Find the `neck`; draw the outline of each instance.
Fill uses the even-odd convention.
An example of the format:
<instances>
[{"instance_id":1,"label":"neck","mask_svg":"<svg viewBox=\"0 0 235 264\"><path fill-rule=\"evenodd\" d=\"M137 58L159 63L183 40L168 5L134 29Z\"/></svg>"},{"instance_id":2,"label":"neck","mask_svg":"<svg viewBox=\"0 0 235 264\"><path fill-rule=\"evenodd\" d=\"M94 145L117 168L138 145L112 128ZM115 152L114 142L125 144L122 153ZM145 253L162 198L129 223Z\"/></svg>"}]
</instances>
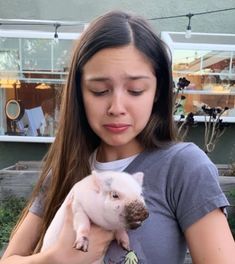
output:
<instances>
[{"instance_id":1,"label":"neck","mask_svg":"<svg viewBox=\"0 0 235 264\"><path fill-rule=\"evenodd\" d=\"M122 159L127 158L134 155L138 154L143 151L143 147L139 144L135 144L134 146L130 147L112 147L102 144L98 147L96 158L97 161L102 162L107 162Z\"/></svg>"}]
</instances>

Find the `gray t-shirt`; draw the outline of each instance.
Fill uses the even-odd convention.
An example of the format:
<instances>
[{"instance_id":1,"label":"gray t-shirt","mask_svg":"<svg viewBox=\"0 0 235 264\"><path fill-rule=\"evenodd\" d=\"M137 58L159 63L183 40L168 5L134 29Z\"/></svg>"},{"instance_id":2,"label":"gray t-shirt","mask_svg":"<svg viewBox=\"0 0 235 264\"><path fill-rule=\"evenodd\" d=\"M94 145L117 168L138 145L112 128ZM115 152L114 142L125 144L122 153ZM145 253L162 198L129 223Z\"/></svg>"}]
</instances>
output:
<instances>
[{"instance_id":1,"label":"gray t-shirt","mask_svg":"<svg viewBox=\"0 0 235 264\"><path fill-rule=\"evenodd\" d=\"M135 158L125 170L130 173L140 171L144 172L144 196L150 215L140 228L128 231L130 239L131 252L127 252L117 245L116 241L112 242L108 250L104 260L105 264L129 263L162 264L180 264L184 263L187 245L184 237L184 231L191 225L208 213L217 208L223 208L229 204L219 185L218 180L218 173L216 167L202 150L192 143L179 143L170 146L164 149L155 150L151 152L143 152ZM39 201L35 201L31 211L38 214L35 210Z\"/></svg>"}]
</instances>

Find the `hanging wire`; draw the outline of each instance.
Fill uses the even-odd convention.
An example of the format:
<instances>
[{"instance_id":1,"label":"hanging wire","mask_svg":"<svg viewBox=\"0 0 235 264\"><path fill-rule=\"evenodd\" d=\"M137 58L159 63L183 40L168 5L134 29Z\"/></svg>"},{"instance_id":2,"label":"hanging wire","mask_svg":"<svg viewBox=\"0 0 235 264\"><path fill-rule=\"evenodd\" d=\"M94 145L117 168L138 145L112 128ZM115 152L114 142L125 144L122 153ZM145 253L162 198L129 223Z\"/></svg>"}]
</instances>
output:
<instances>
[{"instance_id":1,"label":"hanging wire","mask_svg":"<svg viewBox=\"0 0 235 264\"><path fill-rule=\"evenodd\" d=\"M154 20L169 19L173 18L188 17L189 15L190 14L193 16L208 14L222 12L228 11L235 10L235 7L231 7L233 8L228 8L224 9L214 10L202 12L190 13L187 14L177 15L172 16L158 17L147 19L150 20Z\"/></svg>"},{"instance_id":2,"label":"hanging wire","mask_svg":"<svg viewBox=\"0 0 235 264\"><path fill-rule=\"evenodd\" d=\"M185 34L185 38L191 38L192 29L191 26L191 18L194 16L200 15L204 15L214 13L223 12L228 11L235 10L235 7L231 7L233 8L228 8L224 9L214 10L201 12L191 13L179 15L170 16L162 17L158 17L147 19L151 21L158 20L169 19L176 18L187 17L188 19L188 25L187 25Z\"/></svg>"},{"instance_id":3,"label":"hanging wire","mask_svg":"<svg viewBox=\"0 0 235 264\"><path fill-rule=\"evenodd\" d=\"M88 22L84 21L65 21L47 20L35 20L17 19L1 19L0 17L0 25L10 25L8 26L15 25L23 26L30 25L50 25L54 26L57 24L59 24L61 26L73 26L82 25Z\"/></svg>"}]
</instances>

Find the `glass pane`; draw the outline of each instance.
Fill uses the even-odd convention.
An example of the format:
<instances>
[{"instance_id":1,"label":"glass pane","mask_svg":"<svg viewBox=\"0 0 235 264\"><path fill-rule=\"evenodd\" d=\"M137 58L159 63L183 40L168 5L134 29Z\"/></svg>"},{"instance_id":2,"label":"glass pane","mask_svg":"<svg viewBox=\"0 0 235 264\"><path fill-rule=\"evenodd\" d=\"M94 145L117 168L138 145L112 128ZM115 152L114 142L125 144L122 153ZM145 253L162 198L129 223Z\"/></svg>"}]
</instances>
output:
<instances>
[{"instance_id":1,"label":"glass pane","mask_svg":"<svg viewBox=\"0 0 235 264\"><path fill-rule=\"evenodd\" d=\"M51 40L49 39L22 39L22 64L23 70L31 71L42 70L47 71L51 71L51 66L52 68L51 61Z\"/></svg>"},{"instance_id":2,"label":"glass pane","mask_svg":"<svg viewBox=\"0 0 235 264\"><path fill-rule=\"evenodd\" d=\"M0 38L0 79L16 79L18 75L18 71L20 70L20 65L19 46L19 41L18 39L10 38Z\"/></svg>"},{"instance_id":3,"label":"glass pane","mask_svg":"<svg viewBox=\"0 0 235 264\"><path fill-rule=\"evenodd\" d=\"M215 51L209 50L205 51L201 50L176 50L173 55L173 74L175 86L179 79L184 77L190 81L190 85L185 89L194 90L204 90L216 92L227 92L231 91L235 92L235 55L230 51Z\"/></svg>"},{"instance_id":4,"label":"glass pane","mask_svg":"<svg viewBox=\"0 0 235 264\"><path fill-rule=\"evenodd\" d=\"M0 130L1 134L11 135L34 136L54 136L56 132L59 115L60 103L60 97L62 89L62 85L50 83L50 84L42 83L44 84L39 84L27 81L22 81L10 89L0 89L0 97L1 101L0 108L1 113L0 120ZM15 100L20 103L22 114L18 120L12 120L6 115L5 110L5 106L9 100Z\"/></svg>"},{"instance_id":5,"label":"glass pane","mask_svg":"<svg viewBox=\"0 0 235 264\"><path fill-rule=\"evenodd\" d=\"M208 51L203 57L202 70L208 73L223 73L227 74L229 70L231 56L231 52L223 51Z\"/></svg>"},{"instance_id":6,"label":"glass pane","mask_svg":"<svg viewBox=\"0 0 235 264\"><path fill-rule=\"evenodd\" d=\"M206 53L205 51L193 50L175 50L173 56L173 70L176 71L182 71L197 72L201 70L201 59Z\"/></svg>"},{"instance_id":7,"label":"glass pane","mask_svg":"<svg viewBox=\"0 0 235 264\"><path fill-rule=\"evenodd\" d=\"M233 52L232 57L231 71L230 74L229 78L232 82L232 85L234 89L234 93L235 91L235 52Z\"/></svg>"},{"instance_id":8,"label":"glass pane","mask_svg":"<svg viewBox=\"0 0 235 264\"><path fill-rule=\"evenodd\" d=\"M201 94L183 94L183 96L180 94L177 99L177 103L181 102L181 108L177 110L176 114L178 115L183 114L185 115L191 112L192 112L196 115L204 115L202 108L203 105L206 105L210 107L219 107L223 109L226 107L230 108L228 110L224 112L223 116L226 116L235 117L235 96L231 95L223 95Z\"/></svg>"},{"instance_id":9,"label":"glass pane","mask_svg":"<svg viewBox=\"0 0 235 264\"><path fill-rule=\"evenodd\" d=\"M59 72L57 71L65 72L68 66L71 54L73 41L69 40L59 40L59 42L58 43L53 45L54 52L53 57L53 70Z\"/></svg>"}]
</instances>

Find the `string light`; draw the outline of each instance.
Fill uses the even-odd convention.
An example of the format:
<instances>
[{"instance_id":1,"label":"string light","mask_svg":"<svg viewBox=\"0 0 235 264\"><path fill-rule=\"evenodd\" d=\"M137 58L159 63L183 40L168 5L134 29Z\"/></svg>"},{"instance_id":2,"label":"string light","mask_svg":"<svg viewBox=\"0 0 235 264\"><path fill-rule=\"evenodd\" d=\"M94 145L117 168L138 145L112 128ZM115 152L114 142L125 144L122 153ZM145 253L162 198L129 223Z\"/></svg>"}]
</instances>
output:
<instances>
[{"instance_id":1,"label":"string light","mask_svg":"<svg viewBox=\"0 0 235 264\"><path fill-rule=\"evenodd\" d=\"M191 13L179 15L170 16L162 17L158 17L147 19L150 20L156 20L169 19L176 18L187 17L188 19L188 24L186 28L185 37L186 38L190 38L191 36L192 31L191 24L191 18L194 16L201 15L205 15L213 13L223 12L228 11L235 10L235 7L231 7L233 8L229 8L216 10L207 11L203 12Z\"/></svg>"},{"instance_id":2,"label":"string light","mask_svg":"<svg viewBox=\"0 0 235 264\"><path fill-rule=\"evenodd\" d=\"M54 28L54 33L53 38L56 44L59 40L58 32L58 28L64 26L62 27L71 26L79 26L83 25L83 26L87 25L87 22L83 21L73 21L75 22L69 21L63 21L45 20L34 20L16 19L0 19L0 26L43 26L53 26ZM1 39L1 35L0 37Z\"/></svg>"},{"instance_id":3,"label":"string light","mask_svg":"<svg viewBox=\"0 0 235 264\"><path fill-rule=\"evenodd\" d=\"M54 38L54 42L57 43L59 42L58 31L58 29L61 25L59 23L55 23L54 25L55 27Z\"/></svg>"},{"instance_id":4,"label":"string light","mask_svg":"<svg viewBox=\"0 0 235 264\"><path fill-rule=\"evenodd\" d=\"M192 13L193 16L194 14L194 16L207 14L221 12L235 10L235 7L230 8L223 9L208 11L202 12ZM150 18L147 20L157 20L166 19L177 18L186 17L189 15L187 14L182 14L180 15L169 16L161 17Z\"/></svg>"},{"instance_id":5,"label":"string light","mask_svg":"<svg viewBox=\"0 0 235 264\"><path fill-rule=\"evenodd\" d=\"M84 31L89 27L89 23L84 23Z\"/></svg>"},{"instance_id":6,"label":"string light","mask_svg":"<svg viewBox=\"0 0 235 264\"><path fill-rule=\"evenodd\" d=\"M192 33L191 28L191 18L195 15L190 13L186 15L188 18L189 19L185 34L185 38L191 38L191 31Z\"/></svg>"},{"instance_id":7,"label":"string light","mask_svg":"<svg viewBox=\"0 0 235 264\"><path fill-rule=\"evenodd\" d=\"M0 19L0 25L11 25L18 26L23 25L21 26L28 25L32 25L30 26L37 25L51 25L55 27L54 39L58 42L58 28L64 26L74 26L83 25L85 30L86 26L87 28L88 22L84 21L77 21L73 22L69 21L63 21L43 20L34 20L14 19ZM192 16L206 15L208 14L222 12L228 11L235 10L235 7L231 7L233 8L229 8L214 10L202 12L191 13L178 15L150 18L146 20L152 20L152 21L156 20L169 19L176 18L187 17L189 21L186 30L186 38L191 36L191 20Z\"/></svg>"}]
</instances>

